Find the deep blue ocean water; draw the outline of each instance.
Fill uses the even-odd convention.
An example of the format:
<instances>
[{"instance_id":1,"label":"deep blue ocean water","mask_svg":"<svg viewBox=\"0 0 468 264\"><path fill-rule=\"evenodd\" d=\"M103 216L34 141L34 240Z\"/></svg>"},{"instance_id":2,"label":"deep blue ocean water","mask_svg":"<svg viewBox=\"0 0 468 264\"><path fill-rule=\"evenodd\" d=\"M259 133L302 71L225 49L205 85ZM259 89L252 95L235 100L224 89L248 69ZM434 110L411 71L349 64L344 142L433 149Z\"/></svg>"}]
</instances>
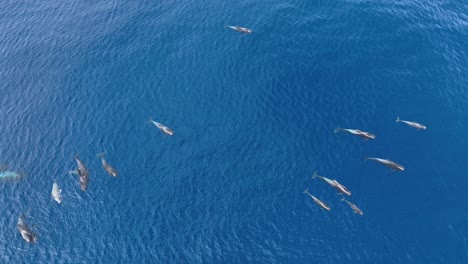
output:
<instances>
[{"instance_id":1,"label":"deep blue ocean water","mask_svg":"<svg viewBox=\"0 0 468 264\"><path fill-rule=\"evenodd\" d=\"M146 1L54 1L0 1L0 163L27 176L19 182L0 181L0 263L446 263L468 263L468 133L468 4L465 0L445 1L352 1ZM347 186L354 194L348 199L363 209L365 216L356 215L325 182L310 179L314 170ZM73 155L78 154L90 170L90 183L87 192L80 191L77 178L67 173L76 167ZM15 226L20 214L24 214L38 237L38 244L26 244ZM393 159L406 167L406 171L393 173L381 165L363 159L366 155ZM377 139L366 142L352 135L332 132L338 126L376 133ZM106 149L106 158L120 173L116 179L106 175L96 154ZM306 188L333 208L329 213L321 209L301 192ZM152 125L145 122L151 117L175 130L174 137L166 136ZM429 130L421 132L395 121L397 116L425 124ZM63 204L54 203L50 193L54 179L63 188ZM225 28L226 24L245 26L255 31L249 36Z\"/></svg>"}]
</instances>

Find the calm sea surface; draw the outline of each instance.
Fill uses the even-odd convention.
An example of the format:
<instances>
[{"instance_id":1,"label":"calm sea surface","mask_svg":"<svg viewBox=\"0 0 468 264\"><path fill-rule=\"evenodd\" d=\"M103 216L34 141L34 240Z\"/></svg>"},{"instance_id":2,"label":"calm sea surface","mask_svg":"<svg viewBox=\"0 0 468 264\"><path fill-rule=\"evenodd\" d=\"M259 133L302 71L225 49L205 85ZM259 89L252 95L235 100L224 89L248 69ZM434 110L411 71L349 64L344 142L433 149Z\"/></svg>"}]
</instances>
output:
<instances>
[{"instance_id":1,"label":"calm sea surface","mask_svg":"<svg viewBox=\"0 0 468 264\"><path fill-rule=\"evenodd\" d=\"M0 181L0 263L448 263L468 263L468 3L463 0L446 1L370 0L175 1L71 0L59 1L3 0L0 6L0 163L26 176L21 181ZM314 170L345 185L354 193L348 199L364 210L364 216L355 215L331 187L319 180L310 180ZM90 170L89 190L81 192L77 177L67 173L77 167L73 157L77 154ZM19 234L15 224L22 213L38 237L38 244L27 244ZM364 156L390 158L406 167L405 172L393 172L384 166L364 160ZM375 134L378 138L367 142L346 133L332 133L336 127L355 128ZM105 158L120 172L116 179L106 174L96 154L106 150ZM63 189L63 204L54 203L50 195L54 179ZM323 211L303 192L305 188L331 206L331 212ZM171 138L146 121L151 117L176 131ZM427 131L419 131L394 120L398 117L427 125ZM237 25L253 29L252 35L242 35L224 26Z\"/></svg>"}]
</instances>

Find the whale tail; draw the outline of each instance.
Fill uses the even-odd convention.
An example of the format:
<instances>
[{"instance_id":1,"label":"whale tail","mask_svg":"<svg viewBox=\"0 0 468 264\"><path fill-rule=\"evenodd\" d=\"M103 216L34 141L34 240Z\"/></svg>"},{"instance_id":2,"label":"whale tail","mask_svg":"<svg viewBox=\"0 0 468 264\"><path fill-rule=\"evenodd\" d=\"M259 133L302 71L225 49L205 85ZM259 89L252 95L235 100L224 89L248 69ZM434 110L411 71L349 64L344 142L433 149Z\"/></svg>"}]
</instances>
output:
<instances>
[{"instance_id":1,"label":"whale tail","mask_svg":"<svg viewBox=\"0 0 468 264\"><path fill-rule=\"evenodd\" d=\"M400 120L399 116L398 118L397 116L396 122L399 122Z\"/></svg>"},{"instance_id":2,"label":"whale tail","mask_svg":"<svg viewBox=\"0 0 468 264\"><path fill-rule=\"evenodd\" d=\"M305 194L309 192L308 188L307 188L302 192Z\"/></svg>"},{"instance_id":3,"label":"whale tail","mask_svg":"<svg viewBox=\"0 0 468 264\"><path fill-rule=\"evenodd\" d=\"M319 176L317 172L318 171L314 171L313 176L312 174L312 179L319 177Z\"/></svg>"},{"instance_id":4,"label":"whale tail","mask_svg":"<svg viewBox=\"0 0 468 264\"><path fill-rule=\"evenodd\" d=\"M342 201L346 201L345 197L344 196L339 200Z\"/></svg>"},{"instance_id":5,"label":"whale tail","mask_svg":"<svg viewBox=\"0 0 468 264\"><path fill-rule=\"evenodd\" d=\"M334 132L336 133L342 130L342 128L338 127L336 128L335 128Z\"/></svg>"},{"instance_id":6,"label":"whale tail","mask_svg":"<svg viewBox=\"0 0 468 264\"><path fill-rule=\"evenodd\" d=\"M152 117L150 117L146 122L146 124L154 122Z\"/></svg>"}]
</instances>

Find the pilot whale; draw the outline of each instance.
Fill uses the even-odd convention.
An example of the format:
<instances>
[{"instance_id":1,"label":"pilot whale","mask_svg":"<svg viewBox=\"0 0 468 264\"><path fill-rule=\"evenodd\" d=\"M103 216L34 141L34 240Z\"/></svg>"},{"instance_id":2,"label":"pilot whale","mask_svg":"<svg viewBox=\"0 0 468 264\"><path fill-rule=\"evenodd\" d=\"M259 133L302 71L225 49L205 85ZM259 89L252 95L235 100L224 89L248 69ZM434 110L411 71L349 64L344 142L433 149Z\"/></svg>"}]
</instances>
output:
<instances>
[{"instance_id":1,"label":"pilot whale","mask_svg":"<svg viewBox=\"0 0 468 264\"><path fill-rule=\"evenodd\" d=\"M35 243L37 240L37 236L29 227L25 222L24 217L25 216L20 216L17 223L17 227L22 237L26 242L31 243Z\"/></svg>"},{"instance_id":2,"label":"pilot whale","mask_svg":"<svg viewBox=\"0 0 468 264\"><path fill-rule=\"evenodd\" d=\"M98 153L98 157L100 157L102 165L106 172L111 176L116 177L118 174L117 170L112 167L104 158L104 152L103 152L99 154Z\"/></svg>"},{"instance_id":3,"label":"pilot whale","mask_svg":"<svg viewBox=\"0 0 468 264\"><path fill-rule=\"evenodd\" d=\"M348 201L344 198L344 197L340 200L346 202L354 212L355 213L360 214L358 215L362 215L364 214L363 211L354 204Z\"/></svg>"},{"instance_id":4,"label":"pilot whale","mask_svg":"<svg viewBox=\"0 0 468 264\"><path fill-rule=\"evenodd\" d=\"M350 129L340 128L336 128L334 132L336 133L341 131L349 133L360 137L367 141L367 140L371 139L375 139L376 137L376 136L368 132L366 132L356 129Z\"/></svg>"},{"instance_id":5,"label":"pilot whale","mask_svg":"<svg viewBox=\"0 0 468 264\"><path fill-rule=\"evenodd\" d=\"M226 26L229 28L235 31L246 34L251 34L252 32L252 30L244 27L236 26Z\"/></svg>"},{"instance_id":6,"label":"pilot whale","mask_svg":"<svg viewBox=\"0 0 468 264\"><path fill-rule=\"evenodd\" d=\"M312 179L316 178L320 178L321 179L340 192L349 196L351 196L351 191L350 191L343 185L338 182L339 181L329 179L325 177L321 176L318 175L316 171L315 171L312 177Z\"/></svg>"},{"instance_id":7,"label":"pilot whale","mask_svg":"<svg viewBox=\"0 0 468 264\"><path fill-rule=\"evenodd\" d=\"M418 123L410 121L402 120L398 117L397 116L396 122L399 123L397 122L402 122L412 127L417 129L418 130L425 130L428 128L425 125Z\"/></svg>"},{"instance_id":8,"label":"pilot whale","mask_svg":"<svg viewBox=\"0 0 468 264\"><path fill-rule=\"evenodd\" d=\"M89 177L89 173L86 167L83 163L78 157L79 156L75 156L74 158L77 163L78 167L77 171L70 171L70 173L75 174L79 176L80 187L82 191L86 191L88 185Z\"/></svg>"},{"instance_id":9,"label":"pilot whale","mask_svg":"<svg viewBox=\"0 0 468 264\"><path fill-rule=\"evenodd\" d=\"M159 129L166 134L170 136L172 136L174 135L174 131L168 127L162 124L151 119L149 119L148 122L149 124L150 122L152 123Z\"/></svg>"},{"instance_id":10,"label":"pilot whale","mask_svg":"<svg viewBox=\"0 0 468 264\"><path fill-rule=\"evenodd\" d=\"M328 211L332 210L331 209L329 206L314 196L308 191L308 188L302 192L310 196L313 201L322 208Z\"/></svg>"},{"instance_id":11,"label":"pilot whale","mask_svg":"<svg viewBox=\"0 0 468 264\"><path fill-rule=\"evenodd\" d=\"M8 166L4 164L1 164L0 167L0 180L11 181L17 181L23 179L25 175L24 174L8 170Z\"/></svg>"},{"instance_id":12,"label":"pilot whale","mask_svg":"<svg viewBox=\"0 0 468 264\"><path fill-rule=\"evenodd\" d=\"M377 158L371 157L366 157L365 160L372 160L382 164L390 168L394 171L404 171L405 169L403 166L390 160L386 159Z\"/></svg>"}]
</instances>

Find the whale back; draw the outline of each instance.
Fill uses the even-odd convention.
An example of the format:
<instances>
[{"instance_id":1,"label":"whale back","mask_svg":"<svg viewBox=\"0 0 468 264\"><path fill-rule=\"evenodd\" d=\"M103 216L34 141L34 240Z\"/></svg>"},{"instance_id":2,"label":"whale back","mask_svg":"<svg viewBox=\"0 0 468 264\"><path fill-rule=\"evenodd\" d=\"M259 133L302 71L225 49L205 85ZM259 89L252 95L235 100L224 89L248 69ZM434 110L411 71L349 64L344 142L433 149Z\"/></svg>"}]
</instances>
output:
<instances>
[{"instance_id":1,"label":"whale back","mask_svg":"<svg viewBox=\"0 0 468 264\"><path fill-rule=\"evenodd\" d=\"M60 188L56 182L54 182L53 185L52 191L52 195L55 201L58 201L56 202L61 203L62 198L61 195L62 190Z\"/></svg>"}]
</instances>

